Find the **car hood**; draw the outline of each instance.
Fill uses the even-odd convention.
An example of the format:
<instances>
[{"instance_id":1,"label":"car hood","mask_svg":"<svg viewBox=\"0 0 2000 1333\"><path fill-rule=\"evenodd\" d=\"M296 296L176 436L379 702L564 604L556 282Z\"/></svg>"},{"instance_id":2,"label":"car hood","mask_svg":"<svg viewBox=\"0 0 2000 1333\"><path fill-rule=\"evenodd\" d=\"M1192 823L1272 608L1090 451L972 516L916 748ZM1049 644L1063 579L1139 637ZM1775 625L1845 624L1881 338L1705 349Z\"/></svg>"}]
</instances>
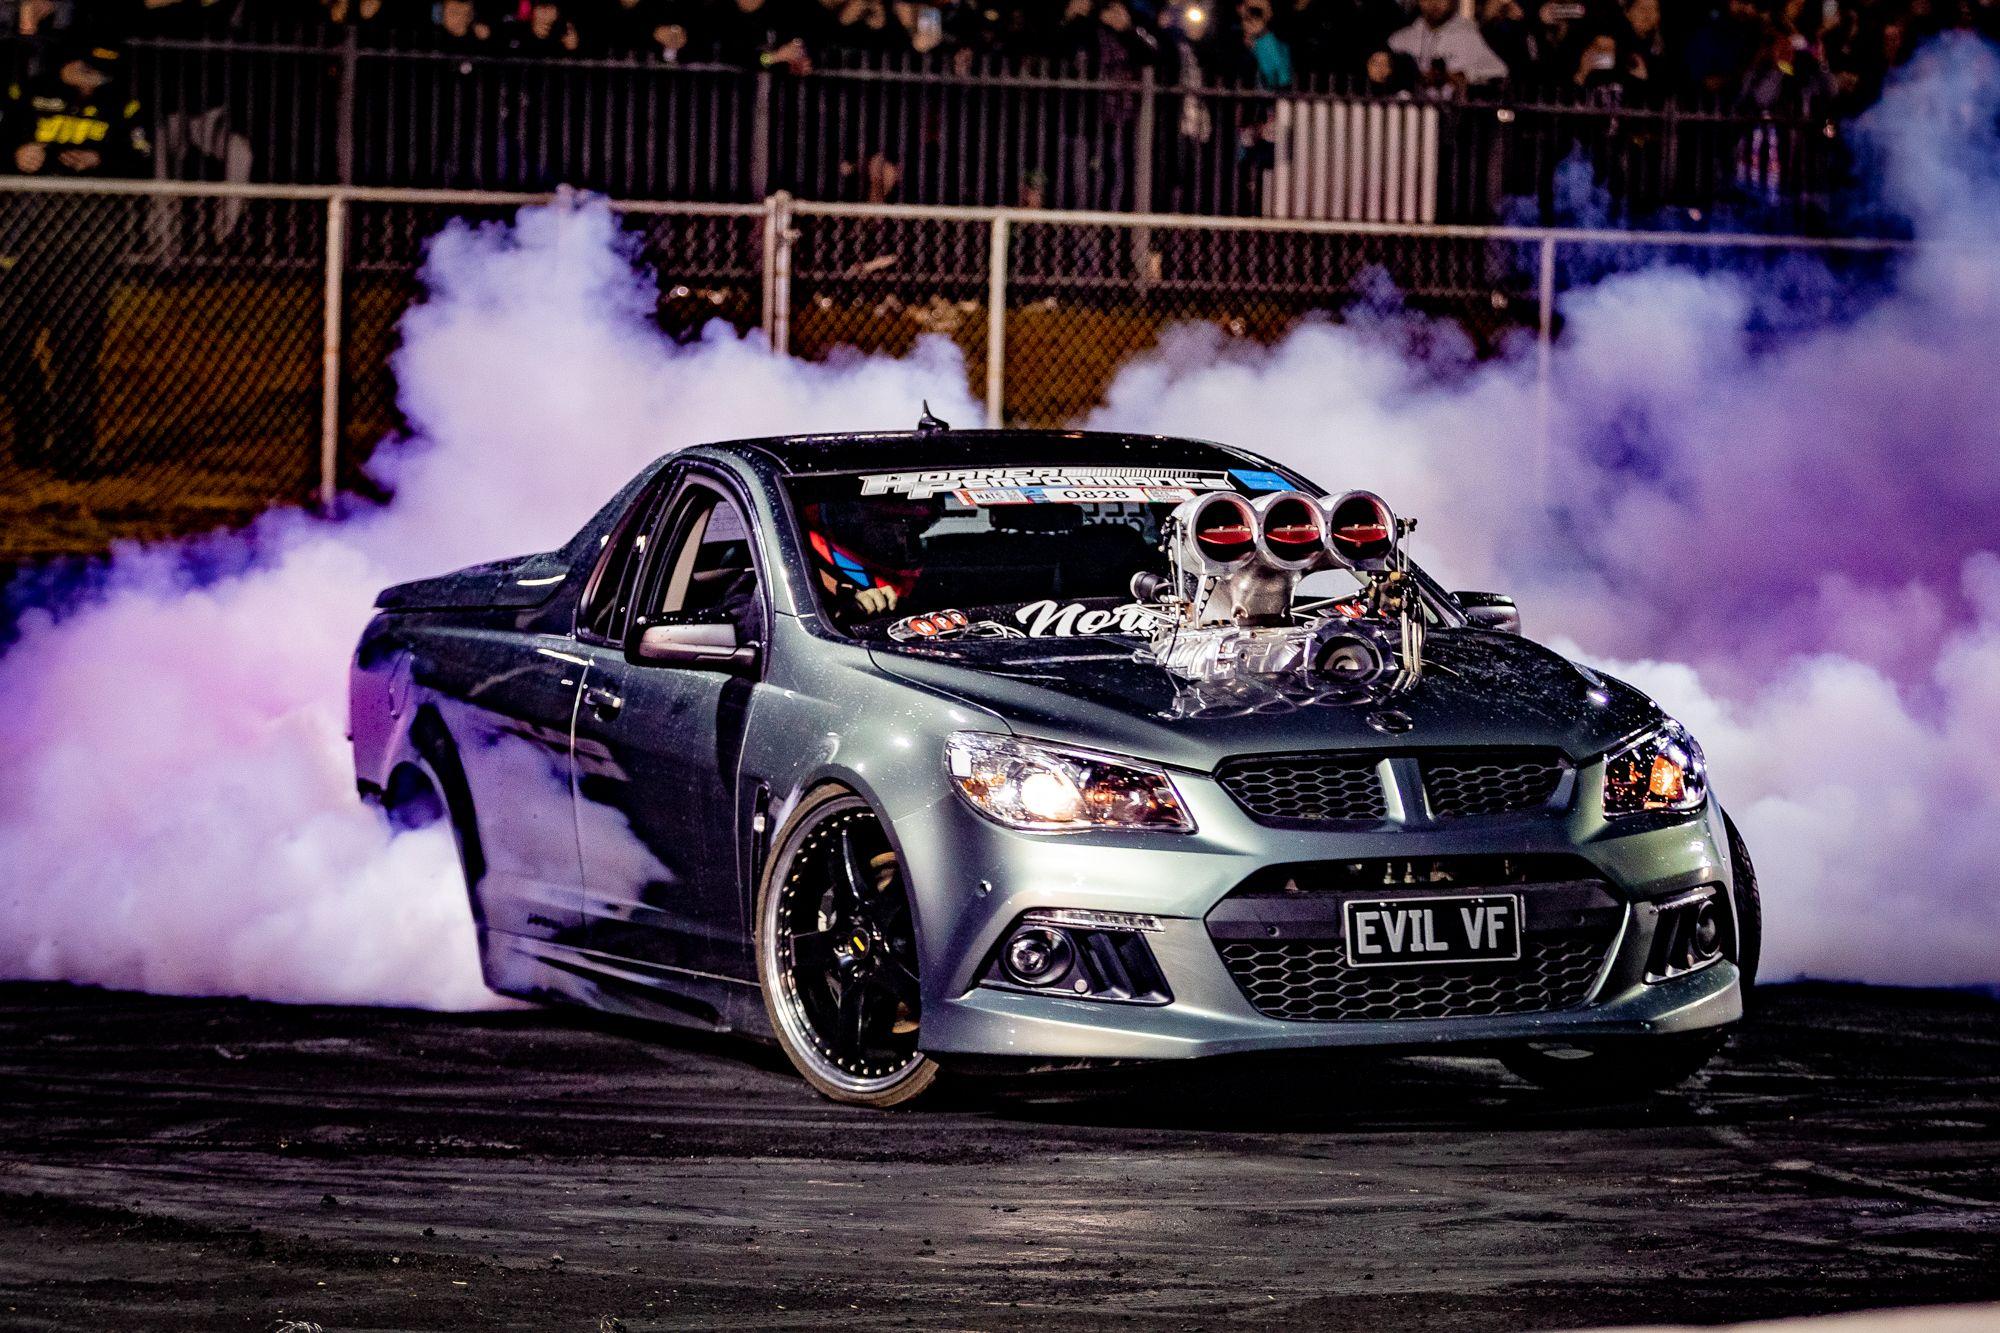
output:
<instances>
[{"instance_id":1,"label":"car hood","mask_svg":"<svg viewBox=\"0 0 2000 1333\"><path fill-rule=\"evenodd\" d=\"M1408 690L1316 690L1305 677L1240 676L1194 685L1137 658L1129 638L974 639L874 647L872 657L883 672L997 714L1018 732L1205 771L1232 754L1351 748L1375 751L1480 746L1556 747L1576 761L1589 759L1658 719L1660 710L1638 690L1575 664L1531 640L1495 631L1436 629L1426 639L1424 673Z\"/></svg>"}]
</instances>

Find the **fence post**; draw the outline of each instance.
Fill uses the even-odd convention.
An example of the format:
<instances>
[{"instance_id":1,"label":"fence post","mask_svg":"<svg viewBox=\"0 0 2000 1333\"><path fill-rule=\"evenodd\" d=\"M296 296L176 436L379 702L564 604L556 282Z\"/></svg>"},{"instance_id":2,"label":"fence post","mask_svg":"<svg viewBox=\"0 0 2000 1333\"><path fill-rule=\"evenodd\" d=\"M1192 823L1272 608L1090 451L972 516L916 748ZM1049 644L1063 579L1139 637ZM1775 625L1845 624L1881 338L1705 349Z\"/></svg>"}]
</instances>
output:
<instances>
[{"instance_id":1,"label":"fence post","mask_svg":"<svg viewBox=\"0 0 2000 1333\"><path fill-rule=\"evenodd\" d=\"M358 42L357 29L349 25L345 30L340 54L335 133L335 179L340 185L353 184L356 133L358 70Z\"/></svg>"},{"instance_id":2,"label":"fence post","mask_svg":"<svg viewBox=\"0 0 2000 1333\"><path fill-rule=\"evenodd\" d=\"M1004 214L996 214L992 220L989 255L987 357L985 394L986 404L986 426L999 429L1004 423L1004 385L1007 312L1008 268L1010 261L1010 219Z\"/></svg>"},{"instance_id":3,"label":"fence post","mask_svg":"<svg viewBox=\"0 0 2000 1333\"><path fill-rule=\"evenodd\" d=\"M788 192L779 191L766 198L763 243L763 330L773 351L781 355L789 354L789 332L791 301L791 270L793 234L791 206L792 198Z\"/></svg>"},{"instance_id":4,"label":"fence post","mask_svg":"<svg viewBox=\"0 0 2000 1333\"><path fill-rule=\"evenodd\" d=\"M753 96L748 192L753 197L766 197L770 190L772 104L776 83L769 68L761 68L756 75Z\"/></svg>"},{"instance_id":5,"label":"fence post","mask_svg":"<svg viewBox=\"0 0 2000 1333\"><path fill-rule=\"evenodd\" d=\"M1538 277L1538 312L1536 389L1537 435L1535 446L1536 482L1542 499L1546 501L1551 496L1552 410L1553 333L1556 240L1553 235L1544 235L1539 246Z\"/></svg>"},{"instance_id":6,"label":"fence post","mask_svg":"<svg viewBox=\"0 0 2000 1333\"><path fill-rule=\"evenodd\" d=\"M1156 99L1155 72L1150 65L1141 70L1139 105L1134 131L1133 211L1142 214L1158 211L1155 204L1153 179L1156 127ZM1151 281L1151 231L1142 225L1132 231L1132 259L1138 289L1143 292Z\"/></svg>"},{"instance_id":7,"label":"fence post","mask_svg":"<svg viewBox=\"0 0 2000 1333\"><path fill-rule=\"evenodd\" d=\"M334 190L327 198L325 266L321 426L318 501L322 513L331 513L337 497L337 473L341 428L341 396L344 355L344 270L348 200L343 193Z\"/></svg>"}]
</instances>

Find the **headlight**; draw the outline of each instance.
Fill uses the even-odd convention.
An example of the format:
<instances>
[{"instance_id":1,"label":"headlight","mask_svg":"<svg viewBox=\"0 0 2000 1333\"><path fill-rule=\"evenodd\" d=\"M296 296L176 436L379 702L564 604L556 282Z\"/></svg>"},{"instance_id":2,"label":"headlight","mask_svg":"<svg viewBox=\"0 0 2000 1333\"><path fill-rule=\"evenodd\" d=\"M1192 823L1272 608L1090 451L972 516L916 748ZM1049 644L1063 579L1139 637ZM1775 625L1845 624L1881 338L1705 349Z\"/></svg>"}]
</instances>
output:
<instances>
[{"instance_id":1,"label":"headlight","mask_svg":"<svg viewBox=\"0 0 2000 1333\"><path fill-rule=\"evenodd\" d=\"M1094 828L1131 828L1190 833L1195 828L1165 772L1091 753L986 733L962 732L953 734L946 743L947 770L957 791L980 813L1010 828L1048 832L1079 831Z\"/></svg>"},{"instance_id":2,"label":"headlight","mask_svg":"<svg viewBox=\"0 0 2000 1333\"><path fill-rule=\"evenodd\" d=\"M1681 724L1669 719L1662 727L1606 758L1602 806L1607 817L1652 811L1689 811L1701 806L1706 797L1705 760L1700 746Z\"/></svg>"}]
</instances>

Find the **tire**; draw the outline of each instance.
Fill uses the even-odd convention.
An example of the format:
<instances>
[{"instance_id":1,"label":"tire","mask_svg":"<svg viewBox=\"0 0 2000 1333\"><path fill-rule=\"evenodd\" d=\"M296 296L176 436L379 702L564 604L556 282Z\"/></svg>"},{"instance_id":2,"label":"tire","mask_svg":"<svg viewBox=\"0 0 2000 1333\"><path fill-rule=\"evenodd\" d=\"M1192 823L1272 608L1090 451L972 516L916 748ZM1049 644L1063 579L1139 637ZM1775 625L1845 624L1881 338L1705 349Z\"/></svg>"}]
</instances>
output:
<instances>
[{"instance_id":1,"label":"tire","mask_svg":"<svg viewBox=\"0 0 2000 1333\"><path fill-rule=\"evenodd\" d=\"M1723 816L1731 862L1738 930L1737 964L1742 976L1743 1000L1747 1013L1761 958L1762 919L1761 903L1756 874L1747 846L1734 822L1725 812Z\"/></svg>"},{"instance_id":2,"label":"tire","mask_svg":"<svg viewBox=\"0 0 2000 1333\"><path fill-rule=\"evenodd\" d=\"M1526 1045L1505 1052L1500 1058L1509 1072L1551 1091L1579 1100L1618 1100L1677 1087L1699 1072L1728 1041L1728 1032L1719 1030L1684 1035L1636 1038L1586 1047Z\"/></svg>"},{"instance_id":3,"label":"tire","mask_svg":"<svg viewBox=\"0 0 2000 1333\"><path fill-rule=\"evenodd\" d=\"M866 801L843 788L827 787L807 797L780 831L757 894L755 944L760 987L770 1026L786 1056L810 1085L833 1101L880 1108L905 1105L929 1090L939 1077L938 1065L919 1050L921 1004L914 918L897 854L884 825Z\"/></svg>"}]
</instances>

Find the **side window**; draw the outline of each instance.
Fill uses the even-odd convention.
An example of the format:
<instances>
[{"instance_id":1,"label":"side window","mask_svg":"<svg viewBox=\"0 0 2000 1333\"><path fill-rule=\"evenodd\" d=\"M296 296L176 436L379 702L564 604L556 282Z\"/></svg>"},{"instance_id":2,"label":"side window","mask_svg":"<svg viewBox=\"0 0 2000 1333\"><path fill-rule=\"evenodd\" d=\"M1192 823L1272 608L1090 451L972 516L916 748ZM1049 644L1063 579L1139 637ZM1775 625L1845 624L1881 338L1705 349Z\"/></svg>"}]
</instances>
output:
<instances>
[{"instance_id":1,"label":"side window","mask_svg":"<svg viewBox=\"0 0 2000 1333\"><path fill-rule=\"evenodd\" d=\"M688 488L669 544L661 551L644 600L647 621L669 616L709 616L728 619L752 634L761 630L760 597L749 526L736 502L705 486L695 485Z\"/></svg>"},{"instance_id":2,"label":"side window","mask_svg":"<svg viewBox=\"0 0 2000 1333\"><path fill-rule=\"evenodd\" d=\"M646 560L647 547L660 522L660 516L673 489L670 476L664 477L640 496L614 528L580 604L577 625L578 637L606 643L622 642Z\"/></svg>"}]
</instances>

